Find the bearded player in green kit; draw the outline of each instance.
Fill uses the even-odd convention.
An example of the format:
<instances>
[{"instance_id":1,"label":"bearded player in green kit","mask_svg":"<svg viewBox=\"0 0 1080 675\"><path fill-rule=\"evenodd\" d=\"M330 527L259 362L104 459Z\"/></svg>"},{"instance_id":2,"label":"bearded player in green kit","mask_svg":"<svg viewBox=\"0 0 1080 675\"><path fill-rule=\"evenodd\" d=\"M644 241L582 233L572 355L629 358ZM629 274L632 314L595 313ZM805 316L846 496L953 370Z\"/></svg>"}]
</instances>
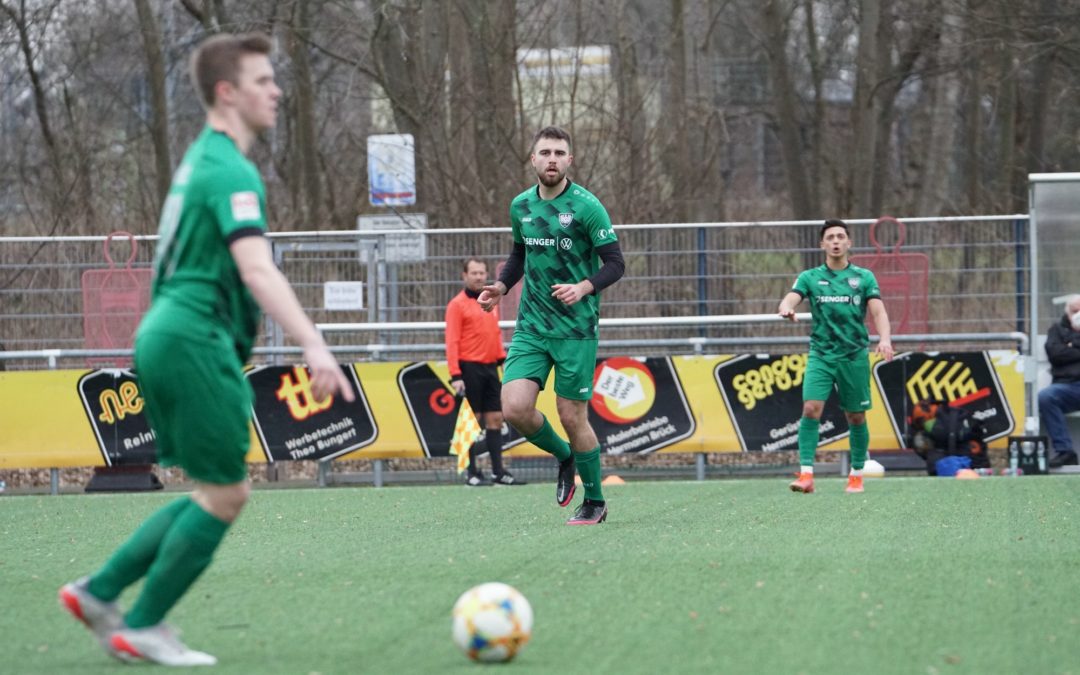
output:
<instances>
[{"instance_id":1,"label":"bearded player in green kit","mask_svg":"<svg viewBox=\"0 0 1080 675\"><path fill-rule=\"evenodd\" d=\"M557 127L546 127L535 135L530 158L539 182L512 200L510 210L514 247L496 283L484 287L477 302L488 312L513 285L524 278L516 328L504 367L502 406L505 419L536 446L553 455L559 462L555 501L562 507L569 504L575 493L575 469L581 477L585 498L567 525L595 525L605 521L608 511L601 488L600 443L588 420L588 401L592 398L597 349L600 292L622 277L624 264L618 241L605 208L591 192L567 179L566 173L573 159L569 133ZM535 408L539 393L554 367L556 402L559 418L569 437L569 443L558 436L544 415Z\"/></svg>"},{"instance_id":2,"label":"bearded player in green kit","mask_svg":"<svg viewBox=\"0 0 1080 675\"><path fill-rule=\"evenodd\" d=\"M245 156L259 133L275 126L279 90L270 61L271 41L263 35L218 35L203 41L191 58L192 81L207 111L206 126L178 166L160 220L151 305L137 332L134 360L147 415L155 434L159 461L166 466L179 465L196 484L192 494L173 501L151 515L97 572L60 588L60 605L87 626L108 654L125 661L147 661L170 666L214 665L216 657L185 646L163 619L210 563L215 551L246 502L250 490L245 459L249 447L252 392L242 368L251 353L262 307L303 347L303 358L311 374L311 394L320 402L337 393L350 402L355 399L350 383L301 307L287 280L274 264L267 238L265 191L258 170ZM123 614L116 600L124 589L141 579L145 581L131 609Z\"/></svg>"},{"instance_id":3,"label":"bearded player in green kit","mask_svg":"<svg viewBox=\"0 0 1080 675\"><path fill-rule=\"evenodd\" d=\"M779 306L779 316L796 322L795 308L805 299L809 301L813 321L808 363L803 381L803 407L798 434L800 469L799 477L789 486L792 491L806 493L814 492L813 465L819 437L820 420L825 403L835 387L849 425L851 465L846 491L850 493L864 492L862 472L868 454L869 436L865 413L871 406L868 347L869 339L864 317L869 313L880 338L876 350L886 361L893 358L889 321L876 279L871 271L851 264L848 259L851 242L847 224L839 219L826 220L820 231L820 246L826 253L826 264L802 272Z\"/></svg>"}]
</instances>

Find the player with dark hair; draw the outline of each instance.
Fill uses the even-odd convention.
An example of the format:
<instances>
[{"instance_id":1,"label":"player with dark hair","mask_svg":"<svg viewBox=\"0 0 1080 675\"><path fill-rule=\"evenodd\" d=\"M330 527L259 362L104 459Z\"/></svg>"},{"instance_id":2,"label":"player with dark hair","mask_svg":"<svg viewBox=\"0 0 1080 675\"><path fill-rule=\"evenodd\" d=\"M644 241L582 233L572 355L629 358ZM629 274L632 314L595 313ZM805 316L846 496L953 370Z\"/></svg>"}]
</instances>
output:
<instances>
[{"instance_id":1,"label":"player with dark hair","mask_svg":"<svg viewBox=\"0 0 1080 675\"><path fill-rule=\"evenodd\" d=\"M514 246L496 283L484 287L478 300L482 308L490 312L509 289L524 277L516 329L504 368L502 406L506 419L533 444L556 457L559 465L555 499L561 507L569 504L575 493L575 467L580 476L586 497L567 525L593 525L605 521L608 511L601 487L600 443L588 420L587 405L592 396L598 337L599 293L622 277L624 264L617 237L605 208L594 195L565 175L573 160L570 135L559 127L546 127L535 134L530 159L539 182L516 197L509 206ZM554 367L556 402L560 422L569 435L569 442L560 438L544 415L537 410L536 401Z\"/></svg>"},{"instance_id":2,"label":"player with dark hair","mask_svg":"<svg viewBox=\"0 0 1080 675\"><path fill-rule=\"evenodd\" d=\"M445 336L446 357L452 385L457 395L466 397L472 410L485 429L484 448L488 453L492 468L492 483L487 482L479 468L478 457L482 452L479 442L473 444L469 451L470 458L466 485L473 487L491 485L523 485L527 482L516 478L505 468L502 458L502 438L503 416L501 410L501 384L497 367L505 360L506 354L503 345L497 308L490 312L483 311L476 301L488 279L486 262L471 256L464 263L462 276L465 287L448 303L445 314L446 329Z\"/></svg>"},{"instance_id":3,"label":"player with dark hair","mask_svg":"<svg viewBox=\"0 0 1080 675\"><path fill-rule=\"evenodd\" d=\"M813 464L819 437L819 425L825 403L835 387L850 428L851 469L846 490L850 494L864 492L862 473L869 450L869 433L864 413L871 408L869 360L868 353L869 338L864 318L868 311L880 338L876 351L888 361L893 357L889 321L876 279L871 271L851 264L848 259L851 242L847 225L843 220L829 219L820 230L820 246L826 253L826 264L802 272L779 306L779 316L797 322L795 308L805 299L809 301L813 320L809 356L803 382L803 407L798 434L800 474L789 486L792 491L810 493L814 491Z\"/></svg>"},{"instance_id":4,"label":"player with dark hair","mask_svg":"<svg viewBox=\"0 0 1080 675\"><path fill-rule=\"evenodd\" d=\"M192 80L206 108L206 127L188 150L176 171L160 218L151 305L136 334L134 361L147 416L154 432L161 465L181 467L197 483L193 493L168 504L150 516L97 572L60 588L60 604L84 623L110 655L127 661L144 660L171 666L213 665L217 658L185 646L163 619L212 561L213 554L247 501L250 488L245 460L249 447L252 392L242 368L251 353L262 307L300 344L311 376L311 394L320 402L337 393L354 401L353 389L274 262L267 237L265 190L257 168L245 156L260 132L274 127L280 94L269 58L271 43L265 35L218 35L203 42L192 55ZM124 589L146 578L135 604L124 615L116 601Z\"/></svg>"}]
</instances>

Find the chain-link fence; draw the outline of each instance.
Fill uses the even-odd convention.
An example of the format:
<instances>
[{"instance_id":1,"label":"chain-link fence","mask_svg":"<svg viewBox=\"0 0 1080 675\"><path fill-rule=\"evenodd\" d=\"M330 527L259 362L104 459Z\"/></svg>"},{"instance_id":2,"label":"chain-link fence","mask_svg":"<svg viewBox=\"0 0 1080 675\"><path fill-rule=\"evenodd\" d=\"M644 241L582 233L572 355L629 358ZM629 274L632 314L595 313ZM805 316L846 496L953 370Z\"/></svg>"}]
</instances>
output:
<instances>
[{"instance_id":1,"label":"chain-link fence","mask_svg":"<svg viewBox=\"0 0 1080 675\"><path fill-rule=\"evenodd\" d=\"M732 337L727 353L756 349L750 340L765 334L781 337L805 335L805 327L782 325L668 326L662 317L773 313L799 271L823 263L819 242L820 221L806 222L726 223L615 226L627 266L624 278L603 293L602 317L657 317L655 325L605 329L601 339L637 342L633 354L673 353L671 345L647 342L692 337ZM886 294L895 332L966 333L1029 332L1028 216L988 217L903 219L903 226L881 221L874 230L877 246L871 239L870 221L849 221L858 262L875 266L901 253L900 273ZM404 230L374 235L359 232L285 233L272 235L275 258L313 319L319 323L441 321L449 299L462 288L462 260L473 255L486 261L491 275L512 249L509 229L484 230ZM59 237L55 238L0 238L0 338L4 351L90 348L84 314L83 273L108 267L103 249L104 237ZM382 331L363 333L338 333L329 337L337 344L417 344L416 351L399 353L395 358L441 358L442 331ZM333 281L363 281L366 289L363 310L324 310L324 284ZM152 260L153 237L145 237L132 252L127 238L114 238L107 248L120 271L130 258L133 269L146 269ZM899 307L911 303L925 316L925 331L897 325ZM269 319L258 341L263 346L289 345ZM8 369L45 367L41 359L8 360ZM85 367L86 360L69 359L58 367ZM925 270L910 262L925 259Z\"/></svg>"}]
</instances>

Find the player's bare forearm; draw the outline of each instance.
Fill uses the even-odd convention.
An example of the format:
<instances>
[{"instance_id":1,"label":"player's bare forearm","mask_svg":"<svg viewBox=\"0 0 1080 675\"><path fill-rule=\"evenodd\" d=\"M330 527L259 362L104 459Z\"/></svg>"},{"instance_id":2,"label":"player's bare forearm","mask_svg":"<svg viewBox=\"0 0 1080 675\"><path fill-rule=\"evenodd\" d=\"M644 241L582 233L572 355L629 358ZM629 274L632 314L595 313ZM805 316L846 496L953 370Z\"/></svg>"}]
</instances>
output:
<instances>
[{"instance_id":1,"label":"player's bare forearm","mask_svg":"<svg viewBox=\"0 0 1080 675\"><path fill-rule=\"evenodd\" d=\"M793 322L799 321L796 316L795 309L802 301L802 296L794 292L789 292L782 300L778 309L778 315Z\"/></svg>"},{"instance_id":2,"label":"player's bare forearm","mask_svg":"<svg viewBox=\"0 0 1080 675\"><path fill-rule=\"evenodd\" d=\"M248 288L261 308L283 327L286 332L303 348L324 346L324 340L306 316L291 286L274 264L269 253L268 243L262 237L246 237L233 243L230 248L240 272L242 281Z\"/></svg>"},{"instance_id":3,"label":"player's bare forearm","mask_svg":"<svg viewBox=\"0 0 1080 675\"><path fill-rule=\"evenodd\" d=\"M887 313L883 302L877 298L872 298L868 303L868 307L876 330L879 336L879 341L876 350L886 361L891 361L894 355L894 350L891 341L891 328Z\"/></svg>"},{"instance_id":4,"label":"player's bare forearm","mask_svg":"<svg viewBox=\"0 0 1080 675\"><path fill-rule=\"evenodd\" d=\"M338 363L328 349L322 337L304 312L290 284L273 263L268 243L264 237L244 237L230 244L230 251L237 265L242 281L248 288L261 308L283 327L286 332L303 347L305 361L311 374L312 394L320 401L339 391L346 401L353 401L355 396L351 385L342 372Z\"/></svg>"}]
</instances>

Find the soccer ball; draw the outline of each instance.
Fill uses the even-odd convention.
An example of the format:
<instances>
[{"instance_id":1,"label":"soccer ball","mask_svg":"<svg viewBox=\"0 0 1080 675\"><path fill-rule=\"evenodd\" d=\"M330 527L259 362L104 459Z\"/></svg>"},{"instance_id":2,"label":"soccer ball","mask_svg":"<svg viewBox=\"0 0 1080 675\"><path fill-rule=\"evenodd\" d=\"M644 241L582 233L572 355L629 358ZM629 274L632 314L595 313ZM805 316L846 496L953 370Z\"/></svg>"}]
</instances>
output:
<instances>
[{"instance_id":1,"label":"soccer ball","mask_svg":"<svg viewBox=\"0 0 1080 675\"><path fill-rule=\"evenodd\" d=\"M521 650L531 637L533 614L531 605L521 593L505 583L490 582L473 587L461 595L453 607L452 617L452 634L455 643L471 660L485 662L509 662Z\"/></svg>"},{"instance_id":2,"label":"soccer ball","mask_svg":"<svg viewBox=\"0 0 1080 675\"><path fill-rule=\"evenodd\" d=\"M876 478L882 478L885 474L885 467L876 461L871 459L867 459L864 465L863 474L865 477Z\"/></svg>"}]
</instances>

